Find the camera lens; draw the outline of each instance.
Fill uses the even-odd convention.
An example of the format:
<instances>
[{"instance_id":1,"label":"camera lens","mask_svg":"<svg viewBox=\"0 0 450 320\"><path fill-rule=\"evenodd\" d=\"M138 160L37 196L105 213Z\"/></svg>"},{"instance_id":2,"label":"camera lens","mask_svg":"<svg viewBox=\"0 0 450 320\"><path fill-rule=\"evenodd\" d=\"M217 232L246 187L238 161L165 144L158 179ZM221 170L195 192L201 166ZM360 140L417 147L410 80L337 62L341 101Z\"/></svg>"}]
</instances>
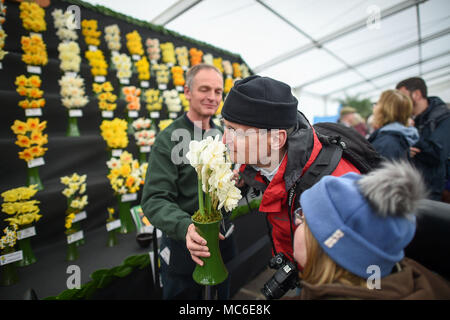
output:
<instances>
[{"instance_id":1,"label":"camera lens","mask_svg":"<svg viewBox=\"0 0 450 320\"><path fill-rule=\"evenodd\" d=\"M261 290L261 291L266 298L270 300L274 299L278 299L283 296L285 292L282 289L279 285L274 278L271 278L264 286Z\"/></svg>"}]
</instances>

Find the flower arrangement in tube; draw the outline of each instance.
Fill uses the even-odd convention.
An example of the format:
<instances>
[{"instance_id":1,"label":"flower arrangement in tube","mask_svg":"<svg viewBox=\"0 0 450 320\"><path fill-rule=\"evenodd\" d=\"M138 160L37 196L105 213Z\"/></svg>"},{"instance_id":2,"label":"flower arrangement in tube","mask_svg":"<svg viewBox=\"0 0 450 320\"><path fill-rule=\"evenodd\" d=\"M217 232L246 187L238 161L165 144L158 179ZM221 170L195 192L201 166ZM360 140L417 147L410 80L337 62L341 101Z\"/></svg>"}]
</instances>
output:
<instances>
[{"instance_id":1,"label":"flower arrangement in tube","mask_svg":"<svg viewBox=\"0 0 450 320\"><path fill-rule=\"evenodd\" d=\"M119 208L119 215L121 223L120 233L128 233L135 230L135 226L131 214L131 202L137 199L137 193L144 182L148 165L145 161L141 166L138 161L133 159L133 157L128 151L123 151L119 158L112 157L107 163L107 165L110 170L107 177L115 194L117 197Z\"/></svg>"},{"instance_id":2,"label":"flower arrangement in tube","mask_svg":"<svg viewBox=\"0 0 450 320\"><path fill-rule=\"evenodd\" d=\"M162 110L162 106L163 100L158 89L149 89L144 91L144 95L145 99L144 100L146 103L146 107L149 112L158 111Z\"/></svg>"},{"instance_id":3,"label":"flower arrangement in tube","mask_svg":"<svg viewBox=\"0 0 450 320\"><path fill-rule=\"evenodd\" d=\"M113 24L115 25L110 25L105 27L104 29L105 33L105 40L107 43L108 48L113 52L117 52L121 49L121 45L120 41L121 39L120 34L120 30L117 24Z\"/></svg>"},{"instance_id":4,"label":"flower arrangement in tube","mask_svg":"<svg viewBox=\"0 0 450 320\"><path fill-rule=\"evenodd\" d=\"M151 148L155 141L156 131L153 124L151 119L141 118L136 119L138 120L133 121L132 125L135 130L134 136L136 141L137 146L139 147L140 157L139 159L140 163L146 162L148 153L150 152Z\"/></svg>"},{"instance_id":5,"label":"flower arrangement in tube","mask_svg":"<svg viewBox=\"0 0 450 320\"><path fill-rule=\"evenodd\" d=\"M98 106L102 113L103 115L103 111L109 111L111 116L110 116L112 119L113 115L112 111L116 110L117 104L115 103L117 99L117 95L116 95L112 93L114 89L110 82L106 81L107 82L101 83L103 84L93 83L93 88L92 86L93 91L97 96L98 102L99 100Z\"/></svg>"},{"instance_id":6,"label":"flower arrangement in tube","mask_svg":"<svg viewBox=\"0 0 450 320\"><path fill-rule=\"evenodd\" d=\"M141 107L140 102L141 89L134 86L129 86L121 88L125 98L127 104L126 107L127 114L126 116L128 124L128 134L134 134L134 129L132 125L133 119L138 117L139 115L138 113Z\"/></svg>"},{"instance_id":7,"label":"flower arrangement in tube","mask_svg":"<svg viewBox=\"0 0 450 320\"><path fill-rule=\"evenodd\" d=\"M36 3L35 2L23 1L19 6L20 12L19 17L21 18L23 26L26 30L36 32L46 31L45 10Z\"/></svg>"},{"instance_id":8,"label":"flower arrangement in tube","mask_svg":"<svg viewBox=\"0 0 450 320\"><path fill-rule=\"evenodd\" d=\"M15 265L14 260L17 261L17 258L12 261L8 261L5 263L7 256L11 257L11 255L16 255L15 247L17 239L16 229L17 231L17 225L10 225L3 229L4 235L0 239L0 247L2 255L0 258L1 264L0 271L0 286L9 286L15 284L19 280Z\"/></svg>"},{"instance_id":9,"label":"flower arrangement in tube","mask_svg":"<svg viewBox=\"0 0 450 320\"><path fill-rule=\"evenodd\" d=\"M161 43L160 45L162 56L162 61L167 64L172 65L172 66L176 64L175 50L172 42Z\"/></svg>"},{"instance_id":10,"label":"flower arrangement in tube","mask_svg":"<svg viewBox=\"0 0 450 320\"><path fill-rule=\"evenodd\" d=\"M227 150L225 145L217 134L214 139L210 136L203 140L199 141L194 140L189 143L189 150L186 156L190 163L196 170L198 177L198 187L199 209L192 219L201 222L209 222L220 219L220 210L222 207L229 212L235 208L241 198L241 193L232 179L233 173L231 169L231 162L227 161Z\"/></svg>"},{"instance_id":11,"label":"flower arrangement in tube","mask_svg":"<svg viewBox=\"0 0 450 320\"><path fill-rule=\"evenodd\" d=\"M224 281L227 277L228 273L222 259L218 243L219 233L219 225L222 218L221 210L230 211L237 207L238 202L241 198L241 193L232 179L233 173L231 169L231 164L227 159L227 152L226 147L222 142L218 134L214 139L210 136L201 141L192 140L189 145L189 150L186 157L197 173L198 181L198 200L199 208L194 214L191 219L195 226L197 231L206 241L210 254L209 258L201 258L203 261L203 266L196 265L192 277L198 283L204 285L215 285Z\"/></svg>"},{"instance_id":12,"label":"flower arrangement in tube","mask_svg":"<svg viewBox=\"0 0 450 320\"><path fill-rule=\"evenodd\" d=\"M163 91L163 94L164 102L166 105L169 113L177 113L181 111L182 107L181 105L181 101L179 96L177 90L173 89L174 90L167 90ZM170 118L170 114L169 115Z\"/></svg>"},{"instance_id":13,"label":"flower arrangement in tube","mask_svg":"<svg viewBox=\"0 0 450 320\"><path fill-rule=\"evenodd\" d=\"M188 50L187 49L184 45L183 47L176 47L175 50L176 58L177 56L178 65L185 69L187 69L189 66Z\"/></svg>"},{"instance_id":14,"label":"flower arrangement in tube","mask_svg":"<svg viewBox=\"0 0 450 320\"><path fill-rule=\"evenodd\" d=\"M97 31L98 25L98 24L97 20L91 19L92 20L83 19L81 23L82 30L82 34L84 37L86 45L90 46L89 45L97 47L100 45L100 41L101 31Z\"/></svg>"},{"instance_id":15,"label":"flower arrangement in tube","mask_svg":"<svg viewBox=\"0 0 450 320\"><path fill-rule=\"evenodd\" d=\"M21 37L21 43L22 49L24 53L22 56L22 60L25 64L29 65L38 66L45 66L48 62L48 58L46 46L41 37L37 35L31 35L30 37L24 36Z\"/></svg>"},{"instance_id":16,"label":"flower arrangement in tube","mask_svg":"<svg viewBox=\"0 0 450 320\"><path fill-rule=\"evenodd\" d=\"M0 27L0 63L4 58L5 56L8 52L4 50L3 49L5 44L5 40L7 36L6 32L2 29L1 24ZM0 68L1 70L1 66Z\"/></svg>"},{"instance_id":17,"label":"flower arrangement in tube","mask_svg":"<svg viewBox=\"0 0 450 320\"><path fill-rule=\"evenodd\" d=\"M68 109L68 126L66 136L76 137L80 136L80 132L78 126L78 117L82 117L82 110L79 108L83 108L89 101L89 100L85 94L84 85L84 79L79 76L64 76L59 80L61 99L62 105Z\"/></svg>"},{"instance_id":18,"label":"flower arrangement in tube","mask_svg":"<svg viewBox=\"0 0 450 320\"><path fill-rule=\"evenodd\" d=\"M75 30L76 28L75 20L75 16L72 11L67 10L63 12L61 9L54 9L52 13L54 25L57 30L56 34L61 41L71 42L78 39L78 36Z\"/></svg>"},{"instance_id":19,"label":"flower arrangement in tube","mask_svg":"<svg viewBox=\"0 0 450 320\"><path fill-rule=\"evenodd\" d=\"M117 118L112 119L114 120L103 120L100 127L102 138L106 141L107 145L110 150L115 149L122 149L126 148L129 142L127 134L127 125L128 127L127 121Z\"/></svg>"},{"instance_id":20,"label":"flower arrangement in tube","mask_svg":"<svg viewBox=\"0 0 450 320\"><path fill-rule=\"evenodd\" d=\"M19 247L23 252L23 257L19 264L21 266L26 266L36 262L31 246L30 238L36 234L36 231L33 225L35 223L41 219L42 215L39 214L40 210L38 205L41 201L30 199L38 192L37 185L32 185L28 187L21 187L8 190L2 193L1 195L4 201L2 204L2 211L10 217L3 220L8 222L10 226L17 226L19 230Z\"/></svg>"},{"instance_id":21,"label":"flower arrangement in tube","mask_svg":"<svg viewBox=\"0 0 450 320\"><path fill-rule=\"evenodd\" d=\"M156 74L156 81L158 85L158 88L162 90L167 89L167 85L169 81L169 70L166 64L154 64L153 66L152 64L152 69Z\"/></svg>"},{"instance_id":22,"label":"flower arrangement in tube","mask_svg":"<svg viewBox=\"0 0 450 320\"><path fill-rule=\"evenodd\" d=\"M147 52L149 60L153 63L158 61L159 60L161 56L160 55L161 50L160 49L160 44L158 39L157 38L153 39L148 37L145 43L147 48Z\"/></svg>"},{"instance_id":23,"label":"flower arrangement in tube","mask_svg":"<svg viewBox=\"0 0 450 320\"><path fill-rule=\"evenodd\" d=\"M144 54L144 50L142 44L142 40L139 34L135 29L134 31L127 34L126 33L126 38L127 40L126 45L131 55L137 55L141 56Z\"/></svg>"},{"instance_id":24,"label":"flower arrangement in tube","mask_svg":"<svg viewBox=\"0 0 450 320\"><path fill-rule=\"evenodd\" d=\"M25 99L18 102L19 106L24 109L35 108L40 108L44 107L46 102L43 96L43 92L40 88L41 84L41 78L37 75L33 75L27 78L25 75L21 75L16 77L15 84L17 87L16 91L18 92L20 96L25 97Z\"/></svg>"},{"instance_id":25,"label":"flower arrangement in tube","mask_svg":"<svg viewBox=\"0 0 450 320\"><path fill-rule=\"evenodd\" d=\"M19 120L15 120L14 124L11 127L12 131L17 135L17 139L15 143L20 147L24 148L24 150L18 153L19 157L27 162L27 167L28 173L27 184L29 185L37 184L39 190L43 190L43 185L39 176L38 167L44 164L43 156L48 149L42 146L48 143L48 135L43 133L43 131L46 127L47 121L40 122L38 118L28 118L26 122L23 122Z\"/></svg>"},{"instance_id":26,"label":"flower arrangement in tube","mask_svg":"<svg viewBox=\"0 0 450 320\"><path fill-rule=\"evenodd\" d=\"M190 56L190 60L191 66L192 66L202 63L203 51L196 48L191 48L189 51Z\"/></svg>"},{"instance_id":27,"label":"flower arrangement in tube","mask_svg":"<svg viewBox=\"0 0 450 320\"><path fill-rule=\"evenodd\" d=\"M67 198L67 208L65 213L66 215L65 219L66 221L66 235L70 235L81 230L80 221L86 217L85 213L83 213L83 209L87 206L88 202L88 195L84 193L86 193L86 183L87 175L79 175L76 173L71 174L73 175L61 177L60 181L65 187L61 193ZM78 244L84 244L83 239ZM81 215L77 218L76 220L77 215Z\"/></svg>"}]
</instances>

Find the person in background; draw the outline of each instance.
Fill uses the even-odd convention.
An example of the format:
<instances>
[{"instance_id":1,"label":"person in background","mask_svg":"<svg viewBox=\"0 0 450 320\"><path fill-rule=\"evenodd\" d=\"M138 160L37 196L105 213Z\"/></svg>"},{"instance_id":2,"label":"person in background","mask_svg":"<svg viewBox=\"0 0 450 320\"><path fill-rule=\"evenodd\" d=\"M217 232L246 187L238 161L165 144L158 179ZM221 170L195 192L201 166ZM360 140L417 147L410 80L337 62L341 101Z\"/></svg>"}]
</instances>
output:
<instances>
[{"instance_id":1,"label":"person in background","mask_svg":"<svg viewBox=\"0 0 450 320\"><path fill-rule=\"evenodd\" d=\"M340 112L340 116L338 122L348 127L350 127L354 129L364 137L367 135L367 127L364 120L359 113L357 113L356 109L352 107L348 106L342 108Z\"/></svg>"},{"instance_id":2,"label":"person in background","mask_svg":"<svg viewBox=\"0 0 450 320\"><path fill-rule=\"evenodd\" d=\"M201 140L210 135L222 134L222 128L216 127L211 119L222 101L223 85L223 78L221 72L213 66L205 64L194 65L186 74L185 96L190 103L189 111L177 119L156 137L149 159L149 165L143 190L141 205L145 214L153 225L163 232L160 248L161 264L161 275L163 287L163 299L202 299L202 287L193 281L192 276L195 266L193 259L199 264L204 264L198 257L209 257L209 252L203 251L193 258L187 248L195 241L206 245L206 242L196 231L190 217L198 210L197 172L187 161L180 161L179 165L172 158L172 150L180 144L179 140L182 136L183 148L187 153L189 142L193 139ZM220 243L221 253L225 264L234 257L236 248L232 234ZM229 299L229 291L230 277L217 286L218 299ZM226 231L222 223L221 233L226 235ZM186 132L190 139L184 139ZM202 134L196 136L195 132Z\"/></svg>"},{"instance_id":3,"label":"person in background","mask_svg":"<svg viewBox=\"0 0 450 320\"><path fill-rule=\"evenodd\" d=\"M413 104L413 114L414 124L419 133L419 141L410 148L410 152L413 163L423 174L426 183L430 191L430 198L438 201L442 200L446 180L449 175L447 171L450 154L450 111L444 102L438 97L428 97L427 87L424 80L418 77L414 77L403 80L397 84L396 88L410 97Z\"/></svg>"},{"instance_id":4,"label":"person in background","mask_svg":"<svg viewBox=\"0 0 450 320\"><path fill-rule=\"evenodd\" d=\"M294 259L303 267L303 271L299 273L301 289L300 294L296 299L450 299L450 286L447 281L415 261L404 256L404 249L414 237L416 226L414 212L419 202L427 193L420 173L407 162L396 162L386 161L381 167L366 175L349 173L340 177L326 176L312 187L304 192L300 199L301 209L296 212L296 222L298 226L294 235Z\"/></svg>"},{"instance_id":5,"label":"person in background","mask_svg":"<svg viewBox=\"0 0 450 320\"><path fill-rule=\"evenodd\" d=\"M409 97L397 90L387 90L382 93L379 100L374 107L373 114L373 126L376 130L369 136L368 140L381 155L388 159L410 159L410 147L419 141L419 135L416 128L408 126L409 119L412 114L412 104Z\"/></svg>"}]
</instances>

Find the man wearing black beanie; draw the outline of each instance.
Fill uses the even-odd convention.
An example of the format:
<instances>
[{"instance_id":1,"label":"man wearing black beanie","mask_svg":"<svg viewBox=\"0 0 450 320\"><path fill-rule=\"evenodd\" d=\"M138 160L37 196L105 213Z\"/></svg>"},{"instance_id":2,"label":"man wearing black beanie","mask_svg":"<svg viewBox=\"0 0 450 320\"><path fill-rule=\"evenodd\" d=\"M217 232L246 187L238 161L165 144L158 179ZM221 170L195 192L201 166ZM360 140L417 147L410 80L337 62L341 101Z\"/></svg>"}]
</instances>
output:
<instances>
[{"instance_id":1,"label":"man wearing black beanie","mask_svg":"<svg viewBox=\"0 0 450 320\"><path fill-rule=\"evenodd\" d=\"M297 110L298 102L291 92L291 88L285 83L266 77L261 77L255 75L236 82L226 98L222 110L222 115L224 119L224 130L223 141L229 147L231 160L235 163L241 164L239 174L245 184L263 193L259 211L267 214L267 218L271 226L271 234L274 254L281 253L292 260L292 246L291 231L295 231L294 219L289 216L288 203L288 192L308 169L317 157L322 148L321 144L313 128L303 114ZM350 162L342 158L332 175L339 176L349 172L360 172Z\"/></svg>"}]
</instances>

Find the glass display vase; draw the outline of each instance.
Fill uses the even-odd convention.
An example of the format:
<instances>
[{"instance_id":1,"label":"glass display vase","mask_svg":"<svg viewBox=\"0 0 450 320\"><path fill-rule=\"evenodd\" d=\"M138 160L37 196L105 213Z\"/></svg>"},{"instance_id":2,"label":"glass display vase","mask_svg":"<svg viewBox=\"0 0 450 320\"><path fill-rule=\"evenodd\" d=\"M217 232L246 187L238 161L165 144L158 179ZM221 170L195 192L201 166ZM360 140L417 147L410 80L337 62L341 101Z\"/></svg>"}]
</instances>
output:
<instances>
[{"instance_id":1,"label":"glass display vase","mask_svg":"<svg viewBox=\"0 0 450 320\"><path fill-rule=\"evenodd\" d=\"M31 168L27 168L27 184L28 186L36 184L39 191L43 190L44 188L40 178L39 171L39 167L33 167Z\"/></svg>"},{"instance_id":2,"label":"glass display vase","mask_svg":"<svg viewBox=\"0 0 450 320\"><path fill-rule=\"evenodd\" d=\"M9 263L0 267L0 285L3 286L9 286L14 284L18 282L19 280L15 264L13 263Z\"/></svg>"},{"instance_id":3,"label":"glass display vase","mask_svg":"<svg viewBox=\"0 0 450 320\"><path fill-rule=\"evenodd\" d=\"M121 195L118 195L119 217L121 222L120 233L125 234L130 233L136 231L136 228L133 219L131 215L131 202L129 201L122 201Z\"/></svg>"},{"instance_id":4,"label":"glass display vase","mask_svg":"<svg viewBox=\"0 0 450 320\"><path fill-rule=\"evenodd\" d=\"M108 231L108 235L107 244L108 247L113 247L118 244L117 235L117 231L115 228L114 230Z\"/></svg>"},{"instance_id":5,"label":"glass display vase","mask_svg":"<svg viewBox=\"0 0 450 320\"><path fill-rule=\"evenodd\" d=\"M80 132L78 126L78 118L76 117L69 117L68 120L68 125L67 129L66 136L71 137L78 137L80 136Z\"/></svg>"},{"instance_id":6,"label":"glass display vase","mask_svg":"<svg viewBox=\"0 0 450 320\"><path fill-rule=\"evenodd\" d=\"M67 245L66 261L73 261L77 259L79 255L78 249L77 246L77 242L73 242Z\"/></svg>"},{"instance_id":7,"label":"glass display vase","mask_svg":"<svg viewBox=\"0 0 450 320\"><path fill-rule=\"evenodd\" d=\"M29 237L17 241L19 246L19 250L22 250L23 254L23 259L17 262L17 265L21 267L27 266L32 264L36 262L37 261L35 256L31 247L31 238Z\"/></svg>"}]
</instances>

